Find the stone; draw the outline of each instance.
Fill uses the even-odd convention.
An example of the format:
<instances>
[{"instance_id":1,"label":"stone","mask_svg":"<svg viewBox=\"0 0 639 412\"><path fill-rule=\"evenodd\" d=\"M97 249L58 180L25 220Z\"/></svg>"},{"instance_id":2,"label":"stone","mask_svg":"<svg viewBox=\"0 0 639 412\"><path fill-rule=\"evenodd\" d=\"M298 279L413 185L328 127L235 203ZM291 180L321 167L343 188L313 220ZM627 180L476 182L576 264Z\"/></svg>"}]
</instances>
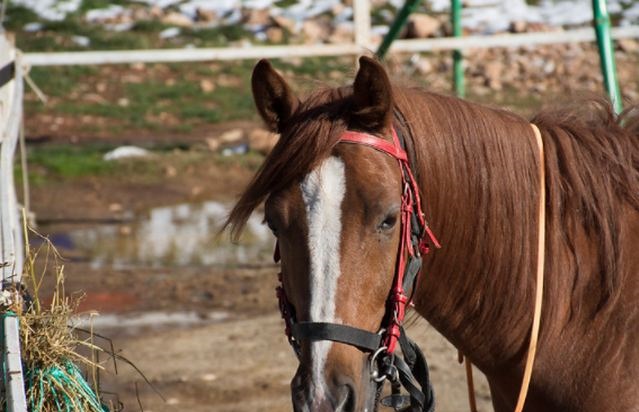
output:
<instances>
[{"instance_id":1,"label":"stone","mask_svg":"<svg viewBox=\"0 0 639 412\"><path fill-rule=\"evenodd\" d=\"M290 33L296 33L300 30L298 30L297 22L294 20L281 15L277 16L272 16L273 20L277 26L286 30Z\"/></svg>"},{"instance_id":2,"label":"stone","mask_svg":"<svg viewBox=\"0 0 639 412\"><path fill-rule=\"evenodd\" d=\"M284 33L283 29L279 27L274 26L269 28L268 28L265 33L267 39L269 43L276 44L282 43L284 39Z\"/></svg>"},{"instance_id":3,"label":"stone","mask_svg":"<svg viewBox=\"0 0 639 412\"><path fill-rule=\"evenodd\" d=\"M244 23L249 25L264 26L270 24L271 21L269 9L248 9L245 16Z\"/></svg>"},{"instance_id":4,"label":"stone","mask_svg":"<svg viewBox=\"0 0 639 412\"><path fill-rule=\"evenodd\" d=\"M328 37L327 35L327 31L322 25L315 21L311 20L308 20L303 23L302 27L302 31L304 35L305 42L311 44L320 42Z\"/></svg>"},{"instance_id":5,"label":"stone","mask_svg":"<svg viewBox=\"0 0 639 412\"><path fill-rule=\"evenodd\" d=\"M426 58L418 58L416 59L411 59L411 63L412 63L416 71L422 75L425 75L430 74L434 72L434 69L432 64L430 60Z\"/></svg>"},{"instance_id":6,"label":"stone","mask_svg":"<svg viewBox=\"0 0 639 412\"><path fill-rule=\"evenodd\" d=\"M220 134L219 139L221 142L228 143L234 143L239 141L244 137L244 133L243 130L238 128L239 129L232 129L227 131Z\"/></svg>"},{"instance_id":7,"label":"stone","mask_svg":"<svg viewBox=\"0 0 639 412\"><path fill-rule=\"evenodd\" d=\"M491 61L486 63L484 67L484 75L486 82L487 86L494 90L502 90L502 82L503 64L499 61Z\"/></svg>"},{"instance_id":8,"label":"stone","mask_svg":"<svg viewBox=\"0 0 639 412\"><path fill-rule=\"evenodd\" d=\"M528 23L524 20L519 20L511 22L509 29L510 32L515 33L522 33L527 31L528 27Z\"/></svg>"},{"instance_id":9,"label":"stone","mask_svg":"<svg viewBox=\"0 0 639 412\"><path fill-rule=\"evenodd\" d=\"M210 93L214 91L215 89L215 84L209 79L203 79L201 80L200 81L200 89L205 93Z\"/></svg>"},{"instance_id":10,"label":"stone","mask_svg":"<svg viewBox=\"0 0 639 412\"><path fill-rule=\"evenodd\" d=\"M168 12L161 20L163 24L172 25L180 27L188 27L192 25L192 20L188 17L181 13L175 12Z\"/></svg>"},{"instance_id":11,"label":"stone","mask_svg":"<svg viewBox=\"0 0 639 412\"><path fill-rule=\"evenodd\" d=\"M215 21L218 17L214 10L208 10L201 8L197 8L196 11L196 21L201 22L209 23Z\"/></svg>"},{"instance_id":12,"label":"stone","mask_svg":"<svg viewBox=\"0 0 639 412\"><path fill-rule=\"evenodd\" d=\"M263 154L268 154L276 144L279 138L279 135L260 128L257 128L252 130L249 134L248 138L249 142L249 147L253 150L257 151Z\"/></svg>"},{"instance_id":13,"label":"stone","mask_svg":"<svg viewBox=\"0 0 639 412\"><path fill-rule=\"evenodd\" d=\"M210 151L215 152L220 148L221 142L216 138L210 137L205 139L205 144L206 142L207 147Z\"/></svg>"},{"instance_id":14,"label":"stone","mask_svg":"<svg viewBox=\"0 0 639 412\"><path fill-rule=\"evenodd\" d=\"M441 27L441 22L437 19L427 14L421 13L415 13L410 16L407 26L407 37L412 38L423 38L432 37L436 35Z\"/></svg>"},{"instance_id":15,"label":"stone","mask_svg":"<svg viewBox=\"0 0 639 412\"><path fill-rule=\"evenodd\" d=\"M638 40L632 39L627 38L625 39L618 39L616 42L617 46L619 50L624 52L629 53L637 52L639 49L639 42L636 41Z\"/></svg>"}]
</instances>

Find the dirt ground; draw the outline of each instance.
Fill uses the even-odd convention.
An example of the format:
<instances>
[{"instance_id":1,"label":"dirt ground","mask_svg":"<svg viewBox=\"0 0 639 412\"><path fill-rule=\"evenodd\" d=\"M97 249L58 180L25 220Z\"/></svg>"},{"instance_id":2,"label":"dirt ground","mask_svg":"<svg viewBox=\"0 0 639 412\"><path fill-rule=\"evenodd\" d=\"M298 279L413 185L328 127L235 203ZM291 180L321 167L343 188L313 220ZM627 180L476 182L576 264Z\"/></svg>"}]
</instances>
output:
<instances>
[{"instance_id":1,"label":"dirt ground","mask_svg":"<svg viewBox=\"0 0 639 412\"><path fill-rule=\"evenodd\" d=\"M152 385L146 384L141 374L121 360L116 375L111 365L100 375L105 399L122 401L125 411L242 411L291 411L289 384L296 368L296 360L284 336L274 293L277 269L273 264L246 264L229 267L194 265L180 266L96 265L76 250L62 248L68 292L84 294L80 312L98 311L101 315L96 321L96 331L111 338L117 352L132 362ZM78 227L92 227L109 220L126 226L119 220L127 210L137 214L155 206L211 200L230 201L249 180L256 166L253 162L208 160L209 155L196 150L194 154L168 155L153 159L159 176L133 176L129 179L111 175L80 177L32 187L32 205L40 225L39 230L45 235ZM423 348L429 361L439 412L468 411L467 391L464 368L458 364L456 350L424 321L420 320L409 328L409 333ZM480 411L491 411L488 387L479 372L474 371ZM170 167L176 168L170 173L163 173ZM190 142L195 148L201 142Z\"/></svg>"},{"instance_id":2,"label":"dirt ground","mask_svg":"<svg viewBox=\"0 0 639 412\"><path fill-rule=\"evenodd\" d=\"M98 310L104 317L117 313L119 325L95 326L100 333L110 337L119 353L135 364L151 383L151 388L136 370L119 361L117 376L109 363L108 372L102 374L103 391L117 393L126 410L163 411L291 411L289 382L296 368L296 360L283 335L283 325L276 306L274 288L276 284L276 267L229 269L184 268L178 271L165 269L139 268L128 270L92 269L85 264L67 264L67 283L69 290L82 290L85 295L80 311ZM437 399L437 410L441 412L468 411L464 368L458 364L456 350L423 320L413 316L408 332L426 352ZM179 313L192 311L199 316L200 320L190 324L160 323L155 325L127 326L127 322L145 313ZM488 387L480 372L475 371L477 397L481 411L491 411Z\"/></svg>"}]
</instances>

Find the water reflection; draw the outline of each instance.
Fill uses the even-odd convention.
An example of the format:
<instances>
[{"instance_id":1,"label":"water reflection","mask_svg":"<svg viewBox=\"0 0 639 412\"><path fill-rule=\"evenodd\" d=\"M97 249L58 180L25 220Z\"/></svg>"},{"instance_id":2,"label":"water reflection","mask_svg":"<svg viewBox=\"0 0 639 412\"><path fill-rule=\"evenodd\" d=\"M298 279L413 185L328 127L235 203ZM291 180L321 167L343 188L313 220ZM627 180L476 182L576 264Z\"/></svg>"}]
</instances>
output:
<instances>
[{"instance_id":1,"label":"water reflection","mask_svg":"<svg viewBox=\"0 0 639 412\"><path fill-rule=\"evenodd\" d=\"M229 210L227 205L212 201L199 204L183 204L175 206L155 208L132 224L122 225L103 225L95 227L75 230L68 233L76 251L88 256L94 266L112 265L118 267L137 265L146 265L158 267L196 265L226 265L266 263L272 262L273 238L268 229L262 222L261 218L255 215L249 219L244 233L238 244L231 243L227 234L216 236Z\"/></svg>"}]
</instances>

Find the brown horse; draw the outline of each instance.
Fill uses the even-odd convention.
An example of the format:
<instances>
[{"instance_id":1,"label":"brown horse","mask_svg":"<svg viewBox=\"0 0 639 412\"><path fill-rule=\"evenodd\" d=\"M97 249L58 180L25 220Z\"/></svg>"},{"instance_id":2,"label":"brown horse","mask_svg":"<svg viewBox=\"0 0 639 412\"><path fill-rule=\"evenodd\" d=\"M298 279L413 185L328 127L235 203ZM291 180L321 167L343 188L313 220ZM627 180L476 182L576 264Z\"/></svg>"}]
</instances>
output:
<instances>
[{"instance_id":1,"label":"brown horse","mask_svg":"<svg viewBox=\"0 0 639 412\"><path fill-rule=\"evenodd\" d=\"M235 207L227 222L237 235L253 210L265 201L265 219L279 241L283 287L299 321L338 323L377 333L383 323L399 254L402 175L394 158L364 145L338 143L348 129L388 139L394 129L405 135L408 156L419 187L426 217L443 246L427 255L413 293L414 308L487 375L496 412L506 412L514 409L524 366L532 322L537 248L540 155L529 121L511 113L412 88L394 87L380 63L363 57L353 86L316 91L301 102L266 60L253 69L253 91L257 109L269 128L282 136ZM639 243L639 117L629 114L616 119L607 103L586 100L577 107L539 113L530 121L540 129L545 149L546 225L543 309L537 354L525 411L639 411L639 255L631 249ZM370 354L351 345L322 340L299 342L300 366L291 384L295 411L371 411L376 409L375 385L370 378Z\"/></svg>"}]
</instances>

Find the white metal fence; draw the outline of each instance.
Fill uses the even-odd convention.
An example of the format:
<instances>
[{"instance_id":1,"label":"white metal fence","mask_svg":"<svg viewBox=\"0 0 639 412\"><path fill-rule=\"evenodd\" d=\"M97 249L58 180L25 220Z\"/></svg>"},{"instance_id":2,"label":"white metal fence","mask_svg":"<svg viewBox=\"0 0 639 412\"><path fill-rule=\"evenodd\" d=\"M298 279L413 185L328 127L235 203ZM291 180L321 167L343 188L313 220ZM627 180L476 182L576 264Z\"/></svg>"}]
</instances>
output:
<instances>
[{"instance_id":1,"label":"white metal fence","mask_svg":"<svg viewBox=\"0 0 639 412\"><path fill-rule=\"evenodd\" d=\"M2 282L1 289L13 284L19 284L23 268L24 252L21 220L15 191L13 159L18 140L22 118L23 89L22 66L19 54L4 33L0 33L0 69L9 69L13 63L13 78L0 88L0 267ZM7 403L7 410L11 412L27 412L19 340L19 323L17 317L5 314L2 324L3 333L2 350L4 393Z\"/></svg>"},{"instance_id":2,"label":"white metal fence","mask_svg":"<svg viewBox=\"0 0 639 412\"><path fill-rule=\"evenodd\" d=\"M353 55L364 54L376 49L378 45L371 40L370 0L354 0L354 37L352 42L339 44L291 45L210 48L159 49L145 50L98 51L31 53L24 54L24 63L33 66L80 65L181 62L273 58L323 56ZM397 40L391 44L390 52L422 52L440 50L461 50L478 48L515 47L563 43L590 42L595 40L594 30L590 28L584 28L564 31L470 36L458 38L438 38ZM639 26L628 26L612 29L613 39L630 38L639 38Z\"/></svg>"}]
</instances>

